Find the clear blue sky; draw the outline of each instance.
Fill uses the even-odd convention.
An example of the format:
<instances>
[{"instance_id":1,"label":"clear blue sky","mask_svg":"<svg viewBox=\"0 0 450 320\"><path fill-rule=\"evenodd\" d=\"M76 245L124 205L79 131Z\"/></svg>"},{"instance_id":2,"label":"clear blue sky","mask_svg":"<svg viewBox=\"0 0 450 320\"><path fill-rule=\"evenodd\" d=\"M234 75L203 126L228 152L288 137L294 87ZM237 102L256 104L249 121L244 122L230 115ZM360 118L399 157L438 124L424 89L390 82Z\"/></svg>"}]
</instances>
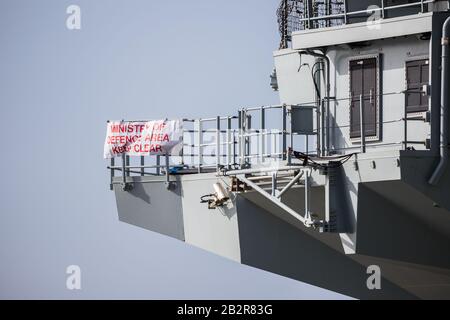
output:
<instances>
[{"instance_id":1,"label":"clear blue sky","mask_svg":"<svg viewBox=\"0 0 450 320\"><path fill-rule=\"evenodd\" d=\"M126 0L1 0L0 5L0 117L2 124L0 227L0 298L149 298L212 299L219 298L260 299L343 298L340 295L230 261L177 241L118 221L114 196L109 190L107 164L102 158L106 119L193 117L235 113L239 106L278 103L278 97L269 87L269 75L273 67L272 51L279 46L275 13L279 0L234 0L230 1L198 0L146 1ZM82 291L66 290L66 267L73 263L82 268ZM71 4L80 5L82 12L82 30L70 31L66 28L66 8Z\"/></svg>"}]
</instances>

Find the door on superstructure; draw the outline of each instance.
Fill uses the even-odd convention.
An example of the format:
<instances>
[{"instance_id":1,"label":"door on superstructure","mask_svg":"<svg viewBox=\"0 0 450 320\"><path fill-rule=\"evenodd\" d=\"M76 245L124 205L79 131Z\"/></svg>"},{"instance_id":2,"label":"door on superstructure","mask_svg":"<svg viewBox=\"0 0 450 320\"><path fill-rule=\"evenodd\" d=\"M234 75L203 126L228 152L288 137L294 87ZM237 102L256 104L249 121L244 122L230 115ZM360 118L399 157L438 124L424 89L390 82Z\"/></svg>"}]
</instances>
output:
<instances>
[{"instance_id":1,"label":"door on superstructure","mask_svg":"<svg viewBox=\"0 0 450 320\"><path fill-rule=\"evenodd\" d=\"M410 61L406 62L406 80L407 90L405 99L406 107L408 113L421 112L428 111L428 96L423 88L429 84L429 59L422 59L420 60Z\"/></svg>"},{"instance_id":2,"label":"door on superstructure","mask_svg":"<svg viewBox=\"0 0 450 320\"><path fill-rule=\"evenodd\" d=\"M361 138L360 108L361 96L362 98L364 132L366 137L377 135L378 93L378 76L377 67L378 63L377 58L368 58L364 59L359 59L350 61L350 91L351 95L350 102L350 138Z\"/></svg>"}]
</instances>

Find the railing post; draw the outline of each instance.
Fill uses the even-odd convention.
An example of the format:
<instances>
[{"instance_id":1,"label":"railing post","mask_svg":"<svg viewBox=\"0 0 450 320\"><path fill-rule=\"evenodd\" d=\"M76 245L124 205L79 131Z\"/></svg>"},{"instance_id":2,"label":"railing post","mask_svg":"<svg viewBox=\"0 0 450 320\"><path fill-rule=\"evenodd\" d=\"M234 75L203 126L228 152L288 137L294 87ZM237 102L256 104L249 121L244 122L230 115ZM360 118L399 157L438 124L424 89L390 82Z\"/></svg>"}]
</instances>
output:
<instances>
[{"instance_id":1,"label":"railing post","mask_svg":"<svg viewBox=\"0 0 450 320\"><path fill-rule=\"evenodd\" d=\"M124 152L122 155L122 187L124 191L126 188L127 181L126 176L126 156Z\"/></svg>"},{"instance_id":2,"label":"railing post","mask_svg":"<svg viewBox=\"0 0 450 320\"><path fill-rule=\"evenodd\" d=\"M309 178L309 173L307 169L305 172L304 178L305 198L305 215L304 217L306 220L309 216Z\"/></svg>"},{"instance_id":3,"label":"railing post","mask_svg":"<svg viewBox=\"0 0 450 320\"><path fill-rule=\"evenodd\" d=\"M424 13L424 0L421 0L421 13Z\"/></svg>"},{"instance_id":4,"label":"railing post","mask_svg":"<svg viewBox=\"0 0 450 320\"><path fill-rule=\"evenodd\" d=\"M305 196L305 213L304 217L305 221L305 225L309 225L312 221L310 209L310 194L309 190L310 184L309 178L310 172L307 170L305 170L304 180Z\"/></svg>"},{"instance_id":5,"label":"railing post","mask_svg":"<svg viewBox=\"0 0 450 320\"><path fill-rule=\"evenodd\" d=\"M308 155L309 153L309 135L307 134L305 134L305 154Z\"/></svg>"},{"instance_id":6,"label":"railing post","mask_svg":"<svg viewBox=\"0 0 450 320\"><path fill-rule=\"evenodd\" d=\"M407 92L404 92L405 96L404 101L405 99L404 106L404 119L403 117L404 123L404 150L407 150L408 146L408 124L407 115L408 117L407 108Z\"/></svg>"},{"instance_id":7,"label":"railing post","mask_svg":"<svg viewBox=\"0 0 450 320\"><path fill-rule=\"evenodd\" d=\"M282 109L282 131L283 129L282 136L282 160L286 160L287 159L286 154L287 156L287 138L286 134L287 128L287 108L285 104L283 104Z\"/></svg>"},{"instance_id":8,"label":"railing post","mask_svg":"<svg viewBox=\"0 0 450 320\"><path fill-rule=\"evenodd\" d=\"M185 133L183 129L182 134L182 142L183 140L182 146L180 152L180 161L182 166L184 166L185 162L184 155L184 148L185 146L184 141L185 141L184 137L184 133Z\"/></svg>"},{"instance_id":9,"label":"railing post","mask_svg":"<svg viewBox=\"0 0 450 320\"><path fill-rule=\"evenodd\" d=\"M239 147L239 163L241 167L243 167L245 163L245 140L244 136L245 130L244 124L245 118L245 113L243 109L239 110L239 131L238 135Z\"/></svg>"},{"instance_id":10,"label":"railing post","mask_svg":"<svg viewBox=\"0 0 450 320\"><path fill-rule=\"evenodd\" d=\"M113 190L113 185L115 173L115 169L113 168L115 165L115 159L113 156L110 161L110 168L111 166L110 175L110 190Z\"/></svg>"},{"instance_id":11,"label":"railing post","mask_svg":"<svg viewBox=\"0 0 450 320\"><path fill-rule=\"evenodd\" d=\"M306 1L307 17L308 21L307 19L307 29L311 29L311 0L304 0Z\"/></svg>"},{"instance_id":12,"label":"railing post","mask_svg":"<svg viewBox=\"0 0 450 320\"><path fill-rule=\"evenodd\" d=\"M127 176L130 176L130 168L129 170L130 162L130 156L127 155L126 158L126 164L127 168L126 173Z\"/></svg>"},{"instance_id":13,"label":"railing post","mask_svg":"<svg viewBox=\"0 0 450 320\"><path fill-rule=\"evenodd\" d=\"M364 113L364 109L363 94L360 94L360 126L361 144L361 153L365 153L366 152L365 137L365 132Z\"/></svg>"},{"instance_id":14,"label":"railing post","mask_svg":"<svg viewBox=\"0 0 450 320\"><path fill-rule=\"evenodd\" d=\"M261 146L260 151L260 161L263 162L264 162L265 147L265 108L263 107L261 107L261 122L260 127L261 125L260 136L260 142Z\"/></svg>"},{"instance_id":15,"label":"railing post","mask_svg":"<svg viewBox=\"0 0 450 320\"><path fill-rule=\"evenodd\" d=\"M144 176L144 170L143 166L145 165L145 160L144 156L141 156L140 159L141 170L140 170L141 172L141 176Z\"/></svg>"},{"instance_id":16,"label":"railing post","mask_svg":"<svg viewBox=\"0 0 450 320\"><path fill-rule=\"evenodd\" d=\"M166 188L169 189L170 189L170 162L169 155L167 154L165 154L165 166L166 184Z\"/></svg>"},{"instance_id":17,"label":"railing post","mask_svg":"<svg viewBox=\"0 0 450 320\"><path fill-rule=\"evenodd\" d=\"M279 132L280 134L279 130L274 131L276 132L271 132L270 134L272 142L271 143L271 157L276 153L278 153L278 146ZM276 155L277 158L279 158L279 155Z\"/></svg>"},{"instance_id":18,"label":"railing post","mask_svg":"<svg viewBox=\"0 0 450 320\"><path fill-rule=\"evenodd\" d=\"M382 17L384 20L385 16L385 11L384 0L381 0L381 7Z\"/></svg>"},{"instance_id":19,"label":"railing post","mask_svg":"<svg viewBox=\"0 0 450 320\"><path fill-rule=\"evenodd\" d=\"M159 176L161 173L160 167L161 163L160 159L160 155L157 155L156 158L156 174Z\"/></svg>"},{"instance_id":20,"label":"railing post","mask_svg":"<svg viewBox=\"0 0 450 320\"><path fill-rule=\"evenodd\" d=\"M289 150L291 150L293 149L294 141L293 132L293 128L292 109L290 115L291 115L290 120L289 130L290 132L289 146ZM291 152L288 152L287 155L288 165L291 165L292 163L292 161Z\"/></svg>"},{"instance_id":21,"label":"railing post","mask_svg":"<svg viewBox=\"0 0 450 320\"><path fill-rule=\"evenodd\" d=\"M221 120L220 116L217 116L216 121L216 168L218 173L220 169L220 163L221 151L220 153L221 145L220 141L221 127Z\"/></svg>"},{"instance_id":22,"label":"railing post","mask_svg":"<svg viewBox=\"0 0 450 320\"><path fill-rule=\"evenodd\" d=\"M227 168L230 169L231 169L232 158L233 146L234 142L232 139L232 119L233 118L229 117L227 119Z\"/></svg>"},{"instance_id":23,"label":"railing post","mask_svg":"<svg viewBox=\"0 0 450 320\"><path fill-rule=\"evenodd\" d=\"M252 135L251 137L252 121L252 116L248 114L248 116L246 113L246 122L245 126L247 135L246 134L245 143L245 155L247 156L251 156L252 154L251 147L251 143ZM246 165L251 165L252 158L250 157L246 157L245 161Z\"/></svg>"},{"instance_id":24,"label":"railing post","mask_svg":"<svg viewBox=\"0 0 450 320\"><path fill-rule=\"evenodd\" d=\"M344 4L343 2L344 8L344 24L347 24L348 23L347 12L347 0L344 0Z\"/></svg>"},{"instance_id":25,"label":"railing post","mask_svg":"<svg viewBox=\"0 0 450 320\"><path fill-rule=\"evenodd\" d=\"M202 161L203 161L202 148L203 141L202 136L203 138L203 132L201 119L199 119L198 118L197 123L198 145L198 173L201 173Z\"/></svg>"}]
</instances>

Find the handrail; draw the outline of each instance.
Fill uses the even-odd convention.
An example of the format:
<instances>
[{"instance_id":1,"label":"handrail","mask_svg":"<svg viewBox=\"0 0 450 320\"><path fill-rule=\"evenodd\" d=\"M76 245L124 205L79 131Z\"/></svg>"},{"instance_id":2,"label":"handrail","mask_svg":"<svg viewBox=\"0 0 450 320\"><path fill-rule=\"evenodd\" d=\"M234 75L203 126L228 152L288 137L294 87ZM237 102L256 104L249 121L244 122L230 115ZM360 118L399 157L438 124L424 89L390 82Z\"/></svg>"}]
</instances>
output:
<instances>
[{"instance_id":1,"label":"handrail","mask_svg":"<svg viewBox=\"0 0 450 320\"><path fill-rule=\"evenodd\" d=\"M322 20L326 20L340 18L345 16L349 16L363 14L368 14L368 15L372 14L376 11L380 11L384 14L385 10L386 11L397 9L417 6L421 5L421 13L424 13L424 5L435 2L435 0L421 0L416 2L404 4L395 5L391 6L385 6L383 1L383 6L379 8L372 7L371 9L352 11L348 11L343 13L327 15L319 16L315 16L308 18L301 18L297 20L300 22L313 21Z\"/></svg>"},{"instance_id":2,"label":"handrail","mask_svg":"<svg viewBox=\"0 0 450 320\"><path fill-rule=\"evenodd\" d=\"M316 126L322 123L316 121L312 132L307 134L294 132L288 127L290 111L293 107L311 107L311 103L301 103L303 104L266 106L243 108L239 110L239 116L217 116L213 118L187 119L183 121L187 127L183 130L184 140L180 154L167 157L168 162L161 162L161 156L157 156L146 163L146 157L140 156L140 163L130 163L130 156L123 157L120 166L113 157L108 168L111 178L111 186L118 183L115 179L115 171L121 172L121 183L126 187L130 182L129 175L134 174L142 176L151 175L161 175L164 170L166 174L183 170L188 173L194 171L198 173L214 171L218 172L239 169L252 168L254 164L264 164L269 159L282 160L281 164L291 164L288 150L294 147L294 137L305 137L304 145L306 149L305 153L314 154L317 150L314 146L310 148L308 136L317 134L322 129ZM377 126L404 122L405 134L402 141L379 141L366 144L365 129L366 122L362 114L360 119L362 144L344 147L334 146L328 151L341 153L350 151L354 152L356 148L360 148L362 153L369 149L387 146L408 148L408 144L424 144L424 141L407 141L408 121L429 121L429 117L419 117L409 118L406 107L402 116L389 119L377 119ZM342 97L329 99L338 108L359 100L361 109L363 100L371 94L362 94L357 97ZM274 112L281 112L281 122L277 125L278 129L267 129L270 121L275 121L273 117L267 115L270 109ZM335 136L337 129L350 128L351 123L331 123L328 134ZM403 90L376 94L379 98L406 94L411 92ZM258 126L252 127L251 117L259 114ZM383 108L398 107L397 103L383 102ZM205 127L208 121L212 127ZM189 136L192 140L186 141ZM154 171L148 173L147 169Z\"/></svg>"},{"instance_id":3,"label":"handrail","mask_svg":"<svg viewBox=\"0 0 450 320\"><path fill-rule=\"evenodd\" d=\"M281 35L280 49L287 48L292 40L292 33L303 30L318 29L333 26L352 24L351 18L358 17L370 17L375 13L379 13L381 19L385 19L388 12L401 9L418 7L417 13L420 14L427 12L426 5L436 2L433 0L418 0L414 2L401 4L386 5L385 0L373 1L367 9L349 11L347 0L324 1L298 0L282 0L282 1L277 11L279 27L279 31ZM316 7L315 11L312 7Z\"/></svg>"}]
</instances>

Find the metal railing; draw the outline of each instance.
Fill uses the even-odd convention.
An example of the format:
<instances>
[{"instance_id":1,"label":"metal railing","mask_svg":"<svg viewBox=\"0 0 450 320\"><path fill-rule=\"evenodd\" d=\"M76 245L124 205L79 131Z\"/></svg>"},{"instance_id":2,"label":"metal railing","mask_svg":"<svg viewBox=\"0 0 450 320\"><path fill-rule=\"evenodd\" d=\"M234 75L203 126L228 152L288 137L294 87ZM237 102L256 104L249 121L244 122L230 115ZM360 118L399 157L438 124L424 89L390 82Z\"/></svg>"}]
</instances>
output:
<instances>
[{"instance_id":1,"label":"metal railing","mask_svg":"<svg viewBox=\"0 0 450 320\"><path fill-rule=\"evenodd\" d=\"M290 150L303 150L306 155L323 157L329 154L344 154L358 151L365 154L367 148L390 147L408 149L410 145L426 145L426 141L412 141L408 139L408 121L429 122L429 116L408 113L406 106L406 96L388 104L382 101L391 96L402 96L413 93L423 94L423 92L402 91L379 94L375 97L361 94L356 97L333 98L334 109L346 108L350 109L352 103L359 107L359 124L356 125L360 132L359 137L353 138L353 145L342 147L333 143L327 151L324 141L329 139L325 135L330 135L332 141L336 142L338 133L343 136L342 129L355 130L355 125L332 117L336 115L328 115L321 106L325 100L295 105L274 105L239 109L237 116L231 116L196 119L184 119L183 147L179 154L167 156L136 157L122 156L120 165L116 165L116 158L111 158L109 167L112 185L121 183L125 188L133 180L132 176L165 175L168 186L170 186L170 175L180 173L224 172L268 165L275 161L285 165L294 164ZM368 143L367 138L364 100L369 98L377 102L377 108L383 107L385 115L388 108L398 108L398 117L390 119L380 119L377 115L375 126L381 130L387 125L396 125L403 126L403 140L384 142L380 139ZM295 132L292 128L292 108L310 108L314 110L312 122L314 126L311 132ZM122 173L120 181L115 180L115 171ZM343 139L349 139L344 133Z\"/></svg>"},{"instance_id":2,"label":"metal railing","mask_svg":"<svg viewBox=\"0 0 450 320\"><path fill-rule=\"evenodd\" d=\"M291 39L292 33L297 31L335 26L359 22L370 17L376 19L383 19L391 17L389 14L395 10L399 10L409 8L417 8L417 12L409 12L392 14L392 16L398 16L407 14L424 13L428 10L427 5L436 1L434 0L425 0L409 1L405 3L393 5L389 5L389 0L377 0L371 1L370 6L363 10L352 10L352 6L358 1L344 0L282 0L277 11L279 30L281 38L280 49L287 48Z\"/></svg>"}]
</instances>

